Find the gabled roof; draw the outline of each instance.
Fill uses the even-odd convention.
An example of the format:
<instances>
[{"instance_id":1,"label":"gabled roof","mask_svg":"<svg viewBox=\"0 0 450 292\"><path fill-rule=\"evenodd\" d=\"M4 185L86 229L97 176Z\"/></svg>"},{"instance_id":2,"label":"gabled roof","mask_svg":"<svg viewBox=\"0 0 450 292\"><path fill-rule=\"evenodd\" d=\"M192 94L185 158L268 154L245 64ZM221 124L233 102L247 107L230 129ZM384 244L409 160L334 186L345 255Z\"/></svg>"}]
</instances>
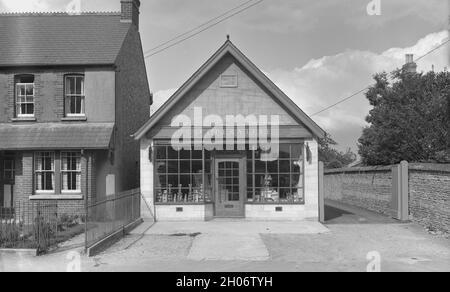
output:
<instances>
[{"instance_id":1,"label":"gabled roof","mask_svg":"<svg viewBox=\"0 0 450 292\"><path fill-rule=\"evenodd\" d=\"M70 123L66 124L60 123L35 123L31 124L0 124L0 150L29 150L52 149L108 149L110 145L114 128L114 123Z\"/></svg>"},{"instance_id":2,"label":"gabled roof","mask_svg":"<svg viewBox=\"0 0 450 292\"><path fill-rule=\"evenodd\" d=\"M274 97L278 99L293 116L297 118L316 136L322 138L326 133L307 115L280 89L260 70L228 39L223 46L185 83L176 91L160 109L150 118L148 122L144 125L133 135L136 140L141 139L149 130L153 128L164 115L169 112L172 107L202 78L224 57L228 54L230 54L251 74L272 93Z\"/></svg>"},{"instance_id":3,"label":"gabled roof","mask_svg":"<svg viewBox=\"0 0 450 292\"><path fill-rule=\"evenodd\" d=\"M114 64L131 25L120 21L120 13L86 13L79 15L70 15L66 13L24 13L22 14L0 14L0 67L70 65L110 65Z\"/></svg>"}]
</instances>

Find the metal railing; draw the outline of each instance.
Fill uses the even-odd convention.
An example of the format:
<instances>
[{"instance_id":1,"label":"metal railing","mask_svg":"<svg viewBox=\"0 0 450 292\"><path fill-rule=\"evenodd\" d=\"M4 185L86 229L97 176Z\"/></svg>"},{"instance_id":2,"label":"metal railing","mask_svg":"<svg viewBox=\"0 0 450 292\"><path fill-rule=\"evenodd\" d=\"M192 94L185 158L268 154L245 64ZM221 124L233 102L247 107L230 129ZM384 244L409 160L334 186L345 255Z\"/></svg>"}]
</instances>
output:
<instances>
[{"instance_id":1,"label":"metal railing","mask_svg":"<svg viewBox=\"0 0 450 292\"><path fill-rule=\"evenodd\" d=\"M136 189L117 194L110 197L105 200L92 204L86 207L86 213L87 215L85 237L86 235L86 248L92 247L92 246L114 233L124 228L128 225L134 222L140 218L141 198L140 189Z\"/></svg>"},{"instance_id":2,"label":"metal railing","mask_svg":"<svg viewBox=\"0 0 450 292\"><path fill-rule=\"evenodd\" d=\"M13 249L36 249L38 254L44 253L56 245L84 232L84 219L83 210L74 210L72 213L62 212L58 205L58 201L41 201L37 202L29 201L15 202L14 208L0 208L0 248Z\"/></svg>"}]
</instances>

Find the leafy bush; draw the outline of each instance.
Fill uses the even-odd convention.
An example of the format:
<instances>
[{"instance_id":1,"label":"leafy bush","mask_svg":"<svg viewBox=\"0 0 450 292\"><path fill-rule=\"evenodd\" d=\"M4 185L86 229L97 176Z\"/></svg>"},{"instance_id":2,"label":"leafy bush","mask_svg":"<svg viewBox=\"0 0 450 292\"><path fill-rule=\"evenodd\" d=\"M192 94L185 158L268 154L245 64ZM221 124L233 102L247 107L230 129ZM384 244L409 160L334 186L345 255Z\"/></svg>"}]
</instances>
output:
<instances>
[{"instance_id":1,"label":"leafy bush","mask_svg":"<svg viewBox=\"0 0 450 292\"><path fill-rule=\"evenodd\" d=\"M355 161L357 158L356 154L349 149L345 152L339 151L332 147L338 144L327 134L326 134L325 138L319 140L319 160L323 162L325 169L332 169L341 168L346 166Z\"/></svg>"},{"instance_id":2,"label":"leafy bush","mask_svg":"<svg viewBox=\"0 0 450 292\"><path fill-rule=\"evenodd\" d=\"M58 219L58 224L57 222L58 230L59 231L64 231L68 229L72 228L83 223L84 222L82 216L77 215L73 215L63 214Z\"/></svg>"},{"instance_id":3,"label":"leafy bush","mask_svg":"<svg viewBox=\"0 0 450 292\"><path fill-rule=\"evenodd\" d=\"M0 248L34 248L36 245L30 234L26 232L24 226L15 222L1 223L0 221Z\"/></svg>"},{"instance_id":4,"label":"leafy bush","mask_svg":"<svg viewBox=\"0 0 450 292\"><path fill-rule=\"evenodd\" d=\"M9 246L13 243L18 241L20 237L20 229L14 224L1 224L0 227L0 246L4 246L5 247Z\"/></svg>"}]
</instances>

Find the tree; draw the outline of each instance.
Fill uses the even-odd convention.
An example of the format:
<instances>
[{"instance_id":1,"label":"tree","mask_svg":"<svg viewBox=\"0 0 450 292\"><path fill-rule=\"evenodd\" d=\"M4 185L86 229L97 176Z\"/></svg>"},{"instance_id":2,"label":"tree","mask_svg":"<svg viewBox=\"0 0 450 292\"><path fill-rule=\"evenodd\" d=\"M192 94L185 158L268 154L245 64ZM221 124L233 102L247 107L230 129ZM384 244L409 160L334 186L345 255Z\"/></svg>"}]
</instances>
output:
<instances>
[{"instance_id":1,"label":"tree","mask_svg":"<svg viewBox=\"0 0 450 292\"><path fill-rule=\"evenodd\" d=\"M388 74L381 73L374 76L376 83L367 91L366 96L373 108L366 119L370 126L364 129L362 136L359 140L358 148L364 164L371 165L383 165L396 164L403 160L411 162L450 162L450 73L446 72L437 73L431 72L425 74L419 73L409 73L401 68L391 73L391 85Z\"/></svg>"},{"instance_id":2,"label":"tree","mask_svg":"<svg viewBox=\"0 0 450 292\"><path fill-rule=\"evenodd\" d=\"M319 160L323 162L326 169L342 168L348 165L356 160L356 154L352 152L350 148L345 152L342 152L332 148L332 145L338 145L327 133L324 138L319 140Z\"/></svg>"}]
</instances>

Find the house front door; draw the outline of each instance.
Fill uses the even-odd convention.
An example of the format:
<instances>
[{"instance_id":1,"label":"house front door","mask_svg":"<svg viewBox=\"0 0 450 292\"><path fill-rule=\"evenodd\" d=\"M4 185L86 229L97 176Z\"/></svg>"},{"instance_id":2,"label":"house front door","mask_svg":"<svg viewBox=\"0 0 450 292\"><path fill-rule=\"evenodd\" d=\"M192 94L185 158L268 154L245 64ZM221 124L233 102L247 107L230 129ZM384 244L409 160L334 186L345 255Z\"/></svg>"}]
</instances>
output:
<instances>
[{"instance_id":1,"label":"house front door","mask_svg":"<svg viewBox=\"0 0 450 292\"><path fill-rule=\"evenodd\" d=\"M14 177L15 173L14 168L14 157L4 157L1 159L0 176L0 208L3 213L8 212L13 206L13 193Z\"/></svg>"},{"instance_id":2,"label":"house front door","mask_svg":"<svg viewBox=\"0 0 450 292\"><path fill-rule=\"evenodd\" d=\"M245 217L244 200L245 187L244 182L244 163L242 159L236 158L230 159L224 158L222 159L215 159L215 165L216 193L215 216L220 218L221 217L229 218L238 217Z\"/></svg>"},{"instance_id":3,"label":"house front door","mask_svg":"<svg viewBox=\"0 0 450 292\"><path fill-rule=\"evenodd\" d=\"M6 208L12 208L13 206L13 186L10 184L4 184L3 187L3 207Z\"/></svg>"}]
</instances>

